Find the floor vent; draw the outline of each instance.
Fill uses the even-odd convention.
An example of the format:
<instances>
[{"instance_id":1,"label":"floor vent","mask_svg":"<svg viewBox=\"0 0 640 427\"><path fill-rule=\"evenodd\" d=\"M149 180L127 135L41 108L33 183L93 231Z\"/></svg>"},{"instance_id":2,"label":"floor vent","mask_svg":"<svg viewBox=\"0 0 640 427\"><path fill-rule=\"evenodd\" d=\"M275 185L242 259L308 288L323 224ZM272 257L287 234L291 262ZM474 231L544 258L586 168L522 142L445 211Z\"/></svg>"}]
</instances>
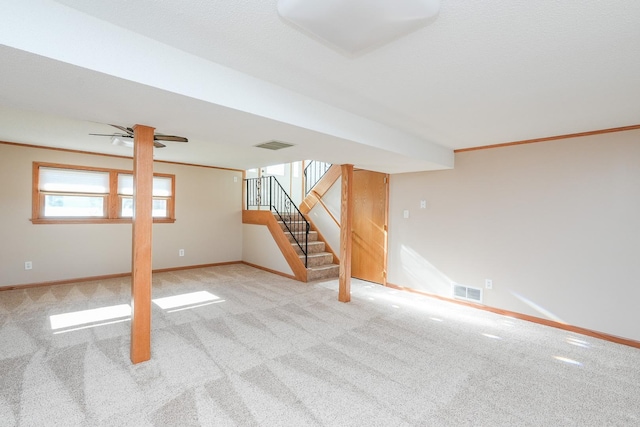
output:
<instances>
[{"instance_id":1,"label":"floor vent","mask_svg":"<svg viewBox=\"0 0 640 427\"><path fill-rule=\"evenodd\" d=\"M482 303L482 289L478 288L470 287L453 283L453 296L455 299L459 299L474 302Z\"/></svg>"}]
</instances>

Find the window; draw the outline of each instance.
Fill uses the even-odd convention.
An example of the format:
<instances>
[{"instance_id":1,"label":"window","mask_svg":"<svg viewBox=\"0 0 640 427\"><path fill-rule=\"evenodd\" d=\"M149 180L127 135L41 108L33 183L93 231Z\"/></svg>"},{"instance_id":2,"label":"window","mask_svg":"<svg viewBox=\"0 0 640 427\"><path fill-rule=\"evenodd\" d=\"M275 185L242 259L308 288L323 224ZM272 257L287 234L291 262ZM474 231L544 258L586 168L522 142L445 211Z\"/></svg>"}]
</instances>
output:
<instances>
[{"instance_id":1,"label":"window","mask_svg":"<svg viewBox=\"0 0 640 427\"><path fill-rule=\"evenodd\" d=\"M266 167L266 173L270 175L279 176L284 176L285 174L285 165L283 164L277 164L279 165L274 165Z\"/></svg>"},{"instance_id":2,"label":"window","mask_svg":"<svg viewBox=\"0 0 640 427\"><path fill-rule=\"evenodd\" d=\"M172 195L173 178L165 176L154 176L153 181L153 195L152 216L155 218L163 218L167 217L168 208ZM119 199L119 216L122 218L131 218L133 214L133 174L118 173L118 188L117 192Z\"/></svg>"},{"instance_id":3,"label":"window","mask_svg":"<svg viewBox=\"0 0 640 427\"><path fill-rule=\"evenodd\" d=\"M133 176L131 171L127 171L77 166L60 165L34 162L33 179L33 223L85 223L130 222L133 215ZM153 199L152 214L155 222L174 222L175 176L166 174L154 174L153 183Z\"/></svg>"}]
</instances>

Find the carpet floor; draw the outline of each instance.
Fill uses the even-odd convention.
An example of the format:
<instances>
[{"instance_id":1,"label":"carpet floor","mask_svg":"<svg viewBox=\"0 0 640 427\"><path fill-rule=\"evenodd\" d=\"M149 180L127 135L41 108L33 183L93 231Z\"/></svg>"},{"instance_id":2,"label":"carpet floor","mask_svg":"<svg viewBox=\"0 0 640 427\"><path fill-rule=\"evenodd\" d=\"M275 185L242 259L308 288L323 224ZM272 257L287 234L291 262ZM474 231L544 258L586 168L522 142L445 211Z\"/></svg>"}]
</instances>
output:
<instances>
[{"instance_id":1,"label":"carpet floor","mask_svg":"<svg viewBox=\"0 0 640 427\"><path fill-rule=\"evenodd\" d=\"M240 264L157 274L153 276L152 360L133 366L129 359L130 279L124 278L0 292L0 426L530 426L640 426L640 350L467 307L353 280L351 304L337 302L337 280L304 284Z\"/></svg>"}]
</instances>

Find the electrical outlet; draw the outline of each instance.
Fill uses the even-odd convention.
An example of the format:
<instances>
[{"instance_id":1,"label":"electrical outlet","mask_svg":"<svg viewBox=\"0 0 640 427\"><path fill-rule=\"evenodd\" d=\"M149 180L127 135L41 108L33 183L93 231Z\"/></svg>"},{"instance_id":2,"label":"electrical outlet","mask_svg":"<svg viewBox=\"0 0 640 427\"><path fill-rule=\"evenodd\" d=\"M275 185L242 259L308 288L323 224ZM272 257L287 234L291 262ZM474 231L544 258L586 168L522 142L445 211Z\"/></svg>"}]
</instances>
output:
<instances>
[{"instance_id":1,"label":"electrical outlet","mask_svg":"<svg viewBox=\"0 0 640 427\"><path fill-rule=\"evenodd\" d=\"M420 208L422 209L426 209L426 200L421 200L420 203Z\"/></svg>"},{"instance_id":2,"label":"electrical outlet","mask_svg":"<svg viewBox=\"0 0 640 427\"><path fill-rule=\"evenodd\" d=\"M179 256L181 257L185 256L185 252L184 249L179 249Z\"/></svg>"},{"instance_id":3,"label":"electrical outlet","mask_svg":"<svg viewBox=\"0 0 640 427\"><path fill-rule=\"evenodd\" d=\"M488 289L492 289L493 283L492 285L492 280L490 279L486 279L485 282L485 288Z\"/></svg>"},{"instance_id":4,"label":"electrical outlet","mask_svg":"<svg viewBox=\"0 0 640 427\"><path fill-rule=\"evenodd\" d=\"M24 264L24 269L27 270L31 270L33 268L32 263L31 261L26 261Z\"/></svg>"}]
</instances>

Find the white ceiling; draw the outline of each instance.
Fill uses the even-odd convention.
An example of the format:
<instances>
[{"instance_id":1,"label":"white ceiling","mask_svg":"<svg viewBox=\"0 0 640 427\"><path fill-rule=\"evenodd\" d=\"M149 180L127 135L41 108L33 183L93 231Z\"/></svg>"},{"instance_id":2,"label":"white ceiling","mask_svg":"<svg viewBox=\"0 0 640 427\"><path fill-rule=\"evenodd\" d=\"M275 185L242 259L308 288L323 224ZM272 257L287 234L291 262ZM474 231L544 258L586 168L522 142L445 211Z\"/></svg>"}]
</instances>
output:
<instances>
[{"instance_id":1,"label":"white ceiling","mask_svg":"<svg viewBox=\"0 0 640 427\"><path fill-rule=\"evenodd\" d=\"M123 150L87 133L111 131L100 122L130 126L139 123L157 127L159 132L187 136L191 142L156 150L156 158L229 167L243 168L310 158L394 173L452 167L452 149L639 124L640 118L640 3L636 0L599 1L595 0L488 0L480 2L443 0L438 17L428 26L363 55L351 59L294 29L277 15L276 0L182 0L58 0L0 1L0 64L0 139L4 140L104 152ZM274 138L297 144L293 148L271 153L252 146Z\"/></svg>"}]
</instances>

